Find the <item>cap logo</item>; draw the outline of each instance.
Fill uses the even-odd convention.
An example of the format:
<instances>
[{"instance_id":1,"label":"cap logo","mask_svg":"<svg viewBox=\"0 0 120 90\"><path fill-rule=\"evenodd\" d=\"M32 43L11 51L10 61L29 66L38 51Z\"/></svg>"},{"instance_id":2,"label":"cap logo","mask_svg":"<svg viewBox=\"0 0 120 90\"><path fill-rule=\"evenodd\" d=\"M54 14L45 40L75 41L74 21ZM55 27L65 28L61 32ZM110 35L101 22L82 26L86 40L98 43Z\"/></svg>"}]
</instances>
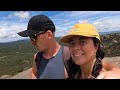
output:
<instances>
[{"instance_id":1,"label":"cap logo","mask_svg":"<svg viewBox=\"0 0 120 90\"><path fill-rule=\"evenodd\" d=\"M78 29L79 28L74 28L76 29L72 30L76 32Z\"/></svg>"}]
</instances>

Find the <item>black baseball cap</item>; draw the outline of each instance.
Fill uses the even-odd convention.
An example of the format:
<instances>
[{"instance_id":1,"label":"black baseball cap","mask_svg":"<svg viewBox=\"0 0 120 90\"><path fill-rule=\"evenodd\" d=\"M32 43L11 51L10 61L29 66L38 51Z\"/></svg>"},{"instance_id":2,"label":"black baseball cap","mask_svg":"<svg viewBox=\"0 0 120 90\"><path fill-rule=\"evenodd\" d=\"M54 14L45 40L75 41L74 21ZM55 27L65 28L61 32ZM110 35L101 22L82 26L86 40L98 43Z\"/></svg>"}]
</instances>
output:
<instances>
[{"instance_id":1,"label":"black baseball cap","mask_svg":"<svg viewBox=\"0 0 120 90\"><path fill-rule=\"evenodd\" d=\"M55 32L55 26L51 19L46 16L42 14L43 15L38 15L34 16L30 19L28 23L27 30L22 31L17 33L19 35L23 37L26 37L37 34L38 33L41 31L47 31L48 29L52 31L53 32Z\"/></svg>"}]
</instances>

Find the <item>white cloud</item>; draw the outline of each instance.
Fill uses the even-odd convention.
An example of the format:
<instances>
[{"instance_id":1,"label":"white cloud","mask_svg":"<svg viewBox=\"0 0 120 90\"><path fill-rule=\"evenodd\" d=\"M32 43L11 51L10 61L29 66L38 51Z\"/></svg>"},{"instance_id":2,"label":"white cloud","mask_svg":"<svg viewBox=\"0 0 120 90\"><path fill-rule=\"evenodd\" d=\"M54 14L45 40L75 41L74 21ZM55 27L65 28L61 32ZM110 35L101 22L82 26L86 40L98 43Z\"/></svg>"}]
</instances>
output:
<instances>
[{"instance_id":1,"label":"white cloud","mask_svg":"<svg viewBox=\"0 0 120 90\"><path fill-rule=\"evenodd\" d=\"M5 22L4 20L4 23L4 24L1 24L2 22L3 23L3 21L1 22L0 23L1 26L0 27L0 40L1 42L4 38L5 42L6 40L9 41L7 40L13 41L17 39L21 39L21 37L16 33L19 32L26 29L26 25L24 24L13 22Z\"/></svg>"},{"instance_id":2,"label":"white cloud","mask_svg":"<svg viewBox=\"0 0 120 90\"><path fill-rule=\"evenodd\" d=\"M17 12L11 13L6 17L3 17L3 19L9 18L13 18L17 17L23 19L29 18L30 16L29 12L27 11L17 11L19 12L15 11Z\"/></svg>"},{"instance_id":3,"label":"white cloud","mask_svg":"<svg viewBox=\"0 0 120 90\"><path fill-rule=\"evenodd\" d=\"M114 31L119 30L120 26L120 11L65 11L65 12L58 14L52 17L52 19L53 19L55 23L57 28L56 31L56 35L59 36L67 34L66 32L68 32L71 27L77 23L91 23L95 25L98 29L99 32L101 32Z\"/></svg>"},{"instance_id":4,"label":"white cloud","mask_svg":"<svg viewBox=\"0 0 120 90\"><path fill-rule=\"evenodd\" d=\"M43 11L15 11L10 13L9 12L8 16L3 17L3 19L12 18L10 19L17 17L23 19L21 20L26 19L28 19L32 16L42 14Z\"/></svg>"},{"instance_id":5,"label":"white cloud","mask_svg":"<svg viewBox=\"0 0 120 90\"><path fill-rule=\"evenodd\" d=\"M2 19L1 17L0 24L0 42L6 42L13 41L21 39L25 39L23 38L21 38L17 33L23 30L27 29L27 21L26 23L24 22L20 23L22 22L19 22L20 20L23 21L26 19L27 20L26 18L30 17L29 13L27 11L23 12L25 11L21 11L19 12L14 12L13 14L13 12L9 14L7 14L9 15L5 17L5 15ZM19 17L16 21L16 18L15 17Z\"/></svg>"},{"instance_id":6,"label":"white cloud","mask_svg":"<svg viewBox=\"0 0 120 90\"><path fill-rule=\"evenodd\" d=\"M4 29L3 31L1 28L0 33L0 42L7 42L14 41L22 39L26 39L23 37L23 38L18 35L17 32L17 31L8 30Z\"/></svg>"},{"instance_id":7,"label":"white cloud","mask_svg":"<svg viewBox=\"0 0 120 90\"><path fill-rule=\"evenodd\" d=\"M21 12L16 12L15 11L14 16L16 16L20 18L29 18L30 16L28 12L29 11L19 11Z\"/></svg>"},{"instance_id":8,"label":"white cloud","mask_svg":"<svg viewBox=\"0 0 120 90\"><path fill-rule=\"evenodd\" d=\"M14 15L15 16L22 18L29 18L30 16L28 12L26 11L21 11L19 12L15 12Z\"/></svg>"},{"instance_id":9,"label":"white cloud","mask_svg":"<svg viewBox=\"0 0 120 90\"><path fill-rule=\"evenodd\" d=\"M56 28L56 36L62 36L66 34L67 34L71 27L77 23L81 23L86 22L94 24L98 29L99 32L112 31L119 30L120 26L120 11L114 11L116 12L110 11L64 11L64 12L54 15L51 17L50 15L50 18L54 21ZM31 14L32 17L33 15L41 13L40 11L36 12L18 11L20 12L13 12L10 14L8 16L9 19L7 20L5 16L2 21L2 18L0 21L0 42L4 37L4 39L11 40L22 39L18 34L17 36L17 32L24 30L27 28L27 21ZM17 18L18 16L20 18ZM14 18L15 16L16 18Z\"/></svg>"},{"instance_id":10,"label":"white cloud","mask_svg":"<svg viewBox=\"0 0 120 90\"><path fill-rule=\"evenodd\" d=\"M5 33L5 28L1 27L0 28L0 39L2 39L6 37L7 35L6 31Z\"/></svg>"},{"instance_id":11,"label":"white cloud","mask_svg":"<svg viewBox=\"0 0 120 90\"><path fill-rule=\"evenodd\" d=\"M88 20L79 20L78 23L88 23Z\"/></svg>"},{"instance_id":12,"label":"white cloud","mask_svg":"<svg viewBox=\"0 0 120 90\"><path fill-rule=\"evenodd\" d=\"M120 30L120 22L118 18L117 22L115 19L111 20L113 19L110 19L106 20L93 22L93 26L94 24L98 29L99 32L103 32L116 31Z\"/></svg>"}]
</instances>

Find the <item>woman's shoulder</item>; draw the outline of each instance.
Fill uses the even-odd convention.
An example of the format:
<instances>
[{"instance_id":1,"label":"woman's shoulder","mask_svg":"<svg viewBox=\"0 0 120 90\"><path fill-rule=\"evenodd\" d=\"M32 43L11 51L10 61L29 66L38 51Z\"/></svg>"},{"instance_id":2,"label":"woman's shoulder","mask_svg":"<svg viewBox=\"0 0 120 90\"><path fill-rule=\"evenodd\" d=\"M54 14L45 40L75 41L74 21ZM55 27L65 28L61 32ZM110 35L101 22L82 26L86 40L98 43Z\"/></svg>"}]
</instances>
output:
<instances>
[{"instance_id":1,"label":"woman's shoulder","mask_svg":"<svg viewBox=\"0 0 120 90\"><path fill-rule=\"evenodd\" d=\"M107 71L106 70L105 77L103 78L108 79L120 79L120 68L114 68L113 70Z\"/></svg>"},{"instance_id":2,"label":"woman's shoulder","mask_svg":"<svg viewBox=\"0 0 120 90\"><path fill-rule=\"evenodd\" d=\"M103 68L96 79L120 79L120 68L115 68L111 70L106 70Z\"/></svg>"},{"instance_id":3,"label":"woman's shoulder","mask_svg":"<svg viewBox=\"0 0 120 90\"><path fill-rule=\"evenodd\" d=\"M102 60L102 62L103 68L104 68L109 71L111 71L118 68L120 69L120 66L117 65L110 62L106 60Z\"/></svg>"}]
</instances>

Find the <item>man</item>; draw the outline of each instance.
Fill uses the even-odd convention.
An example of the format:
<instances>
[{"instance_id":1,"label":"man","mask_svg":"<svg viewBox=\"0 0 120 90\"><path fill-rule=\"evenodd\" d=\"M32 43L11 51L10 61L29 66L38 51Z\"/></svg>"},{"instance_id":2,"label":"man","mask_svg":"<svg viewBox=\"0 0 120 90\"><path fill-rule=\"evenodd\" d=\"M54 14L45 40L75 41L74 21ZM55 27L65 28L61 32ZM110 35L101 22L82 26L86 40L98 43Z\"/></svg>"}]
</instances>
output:
<instances>
[{"instance_id":1,"label":"man","mask_svg":"<svg viewBox=\"0 0 120 90\"><path fill-rule=\"evenodd\" d=\"M35 15L37 16L33 16L29 21L28 25L27 30L20 32L18 34L23 37L30 37L31 43L36 46L36 47L41 54L39 68L41 69L37 69L36 62L35 63L36 56L38 53L35 54L34 57L33 65L32 70L32 77L30 78L35 79L35 78L44 79L64 79L67 74L64 66L64 62L62 56L62 51L61 47L55 39L55 26L51 19L44 15Z\"/></svg>"},{"instance_id":2,"label":"man","mask_svg":"<svg viewBox=\"0 0 120 90\"><path fill-rule=\"evenodd\" d=\"M62 48L55 39L55 26L51 19L44 15L38 15L34 16L29 20L27 30L22 31L17 34L23 37L29 37L31 41L32 44L35 45L39 52L37 52L34 56L33 64L32 68L31 77L33 79L63 79L68 77L68 74L71 78L73 74L74 73L70 73L72 72L76 73L76 70L74 69L78 69L78 67L70 62L69 61L66 65L66 59L67 61L69 57L69 52L67 48L66 49L62 49ZM104 64L103 66L105 65L105 69L106 67L108 70L112 70L116 67L110 64L108 65ZM69 68L65 68L65 66L67 67ZM70 70L69 71L69 72L66 71ZM67 56L67 59L66 58Z\"/></svg>"}]
</instances>

